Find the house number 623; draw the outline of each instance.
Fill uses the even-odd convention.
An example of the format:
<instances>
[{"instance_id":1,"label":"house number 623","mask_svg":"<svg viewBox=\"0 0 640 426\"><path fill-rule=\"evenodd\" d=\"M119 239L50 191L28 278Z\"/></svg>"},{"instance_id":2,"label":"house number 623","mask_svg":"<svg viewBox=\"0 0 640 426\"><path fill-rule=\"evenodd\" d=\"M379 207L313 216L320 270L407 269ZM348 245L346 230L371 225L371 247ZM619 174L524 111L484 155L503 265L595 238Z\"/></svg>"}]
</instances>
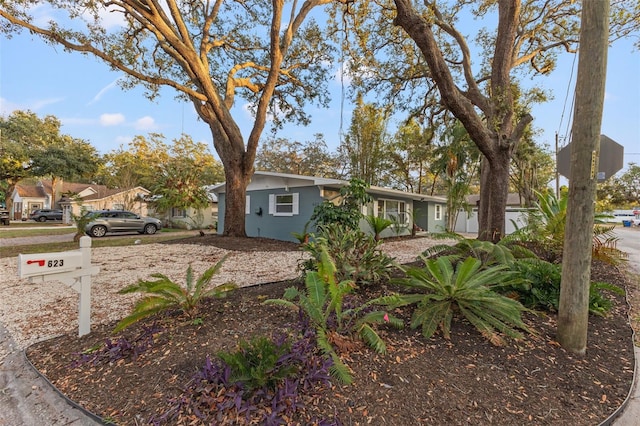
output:
<instances>
[{"instance_id":1,"label":"house number 623","mask_svg":"<svg viewBox=\"0 0 640 426\"><path fill-rule=\"evenodd\" d=\"M62 259L58 259L60 260L49 260L47 263L47 267L62 267L64 263L64 260Z\"/></svg>"}]
</instances>

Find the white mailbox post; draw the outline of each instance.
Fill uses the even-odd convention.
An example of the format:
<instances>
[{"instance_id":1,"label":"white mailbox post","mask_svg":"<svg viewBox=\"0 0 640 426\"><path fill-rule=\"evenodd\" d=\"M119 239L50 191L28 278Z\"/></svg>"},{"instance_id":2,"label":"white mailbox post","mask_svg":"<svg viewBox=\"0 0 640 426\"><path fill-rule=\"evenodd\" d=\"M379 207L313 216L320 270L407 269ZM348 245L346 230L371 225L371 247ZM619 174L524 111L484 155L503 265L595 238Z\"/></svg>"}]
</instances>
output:
<instances>
[{"instance_id":1,"label":"white mailbox post","mask_svg":"<svg viewBox=\"0 0 640 426\"><path fill-rule=\"evenodd\" d=\"M91 276L99 273L99 266L91 266L91 238L83 235L80 239L80 250L54 253L18 255L18 274L20 278L28 278L31 283L58 280L70 286L79 293L79 336L87 335L90 331L91 285Z\"/></svg>"}]
</instances>

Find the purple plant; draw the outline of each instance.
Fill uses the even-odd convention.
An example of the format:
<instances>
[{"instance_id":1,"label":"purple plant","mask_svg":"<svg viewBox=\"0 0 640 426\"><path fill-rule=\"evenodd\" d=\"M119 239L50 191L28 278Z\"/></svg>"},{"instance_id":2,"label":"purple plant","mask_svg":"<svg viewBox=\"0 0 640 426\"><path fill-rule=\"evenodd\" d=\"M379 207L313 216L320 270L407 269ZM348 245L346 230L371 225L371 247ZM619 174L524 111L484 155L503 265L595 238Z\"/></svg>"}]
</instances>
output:
<instances>
[{"instance_id":1,"label":"purple plant","mask_svg":"<svg viewBox=\"0 0 640 426\"><path fill-rule=\"evenodd\" d=\"M277 365L284 367L293 367L297 377L287 377L281 380L274 389L267 386L253 390L244 388L242 383L231 383L231 368L219 358L213 359L207 356L203 367L188 383L181 396L169 401L170 407L165 413L151 419L151 424L160 425L170 423L182 415L194 415L204 421L216 424L242 417L249 423L257 421L265 425L279 425L286 424L285 418L289 418L303 406L300 396L300 392L311 391L315 386L331 384L329 370L332 365L332 360L321 357L315 345L315 334L311 328L301 322L299 338L290 345L290 350L277 359ZM288 339L283 335L273 337L275 344L282 345ZM316 423L327 425L340 423L320 420Z\"/></svg>"},{"instance_id":2,"label":"purple plant","mask_svg":"<svg viewBox=\"0 0 640 426\"><path fill-rule=\"evenodd\" d=\"M103 347L91 352L76 354L78 358L72 363L71 367L75 368L84 364L90 363L93 365L105 364L117 361L121 359L130 359L135 361L139 355L145 352L153 346L154 342L154 335L162 331L162 327L155 323L150 326L143 326L141 332L131 341L122 336L114 340L109 338L106 339Z\"/></svg>"}]
</instances>

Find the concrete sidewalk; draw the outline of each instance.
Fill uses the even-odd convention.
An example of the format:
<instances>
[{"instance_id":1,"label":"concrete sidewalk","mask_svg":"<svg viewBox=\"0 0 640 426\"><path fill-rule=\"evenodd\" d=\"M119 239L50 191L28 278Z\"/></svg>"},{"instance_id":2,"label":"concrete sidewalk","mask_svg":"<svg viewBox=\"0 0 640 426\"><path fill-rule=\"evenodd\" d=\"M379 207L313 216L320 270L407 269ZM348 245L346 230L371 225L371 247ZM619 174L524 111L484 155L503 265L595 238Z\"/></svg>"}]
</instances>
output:
<instances>
[{"instance_id":1,"label":"concrete sidewalk","mask_svg":"<svg viewBox=\"0 0 640 426\"><path fill-rule=\"evenodd\" d=\"M33 369L6 329L0 323L0 426L60 426L64 425L93 426L101 424L88 417L80 410L73 407L42 378Z\"/></svg>"},{"instance_id":2,"label":"concrete sidewalk","mask_svg":"<svg viewBox=\"0 0 640 426\"><path fill-rule=\"evenodd\" d=\"M630 396L622 410L621 414L613 419L612 424L616 426L635 426L640 425L640 361L640 347L636 346L634 349L635 355L635 372L634 385L630 392ZM636 285L640 286L638 279L640 279L640 227L616 227L615 233L619 238L617 247L628 254L628 260L627 265L630 273L635 274Z\"/></svg>"}]
</instances>

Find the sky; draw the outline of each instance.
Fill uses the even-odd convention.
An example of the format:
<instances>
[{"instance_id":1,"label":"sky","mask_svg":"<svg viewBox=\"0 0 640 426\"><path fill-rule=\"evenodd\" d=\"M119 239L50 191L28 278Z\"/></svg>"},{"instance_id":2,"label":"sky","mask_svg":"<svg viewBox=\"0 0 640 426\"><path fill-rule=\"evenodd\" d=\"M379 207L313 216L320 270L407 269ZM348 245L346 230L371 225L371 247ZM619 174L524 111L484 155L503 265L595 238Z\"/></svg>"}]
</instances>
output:
<instances>
[{"instance_id":1,"label":"sky","mask_svg":"<svg viewBox=\"0 0 640 426\"><path fill-rule=\"evenodd\" d=\"M89 56L66 52L60 47L53 47L25 31L9 39L0 34L0 115L7 116L14 110L30 110L42 118L47 115L56 116L62 123L61 133L87 140L102 154L126 145L136 135L146 136L152 132L163 134L168 142L186 133L199 142L206 142L215 156L208 126L198 119L191 104L175 100L175 90L166 87L155 101L149 101L141 88L125 91L115 84L122 74L110 70L107 65ZM604 114L601 132L623 146L625 168L629 162L640 163L640 52L632 49L632 40L619 40L609 49ZM563 147L571 128L573 89L577 71L576 55L564 54L559 59L557 68L551 75L534 79L535 83L551 91L554 97L550 102L533 107L534 126L542 131L536 142L555 148L556 133ZM313 121L308 127L288 125L276 136L304 142L313 140L316 133L322 133L331 151L339 146L341 126L346 132L350 122L353 105L347 101L341 102L342 90L338 71L334 70L330 88L333 99L329 109L308 108ZM250 132L252 118L240 102L233 112L245 136Z\"/></svg>"}]
</instances>

